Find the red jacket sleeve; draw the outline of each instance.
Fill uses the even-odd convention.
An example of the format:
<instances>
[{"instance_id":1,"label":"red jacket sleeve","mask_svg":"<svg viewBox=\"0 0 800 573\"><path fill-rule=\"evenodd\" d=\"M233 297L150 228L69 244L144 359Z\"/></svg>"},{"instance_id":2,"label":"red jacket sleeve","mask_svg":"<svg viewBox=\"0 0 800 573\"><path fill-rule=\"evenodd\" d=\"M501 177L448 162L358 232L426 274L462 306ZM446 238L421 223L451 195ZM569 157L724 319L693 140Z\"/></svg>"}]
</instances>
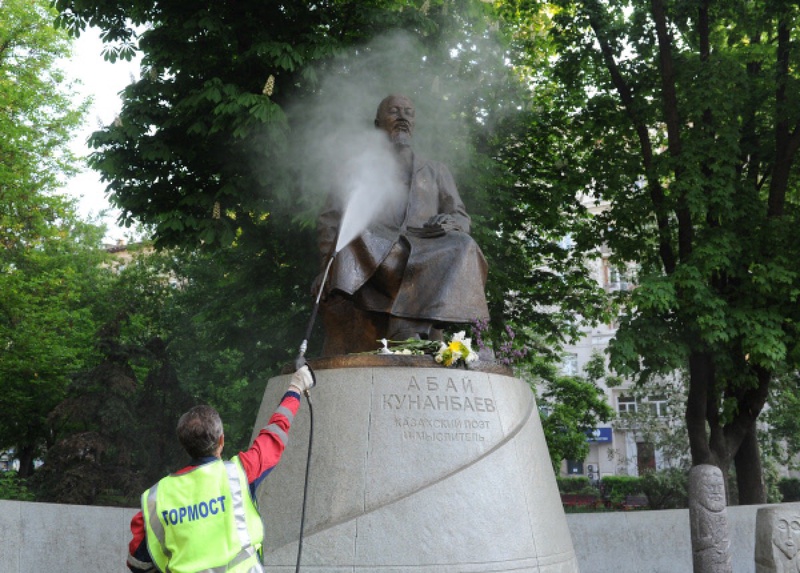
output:
<instances>
[{"instance_id":1,"label":"red jacket sleeve","mask_svg":"<svg viewBox=\"0 0 800 573\"><path fill-rule=\"evenodd\" d=\"M287 443L289 430L300 405L300 396L294 392L287 392L283 397L279 405L270 418L266 426L262 428L249 449L239 454L239 458L246 474L252 490L261 482L278 463Z\"/></svg>"},{"instance_id":2,"label":"red jacket sleeve","mask_svg":"<svg viewBox=\"0 0 800 573\"><path fill-rule=\"evenodd\" d=\"M130 570L135 573L147 573L156 571L146 546L145 535L145 530L143 518L143 514L140 510L133 518L131 522L131 526L132 538L129 544L129 552L127 560L127 565Z\"/></svg>"}]
</instances>

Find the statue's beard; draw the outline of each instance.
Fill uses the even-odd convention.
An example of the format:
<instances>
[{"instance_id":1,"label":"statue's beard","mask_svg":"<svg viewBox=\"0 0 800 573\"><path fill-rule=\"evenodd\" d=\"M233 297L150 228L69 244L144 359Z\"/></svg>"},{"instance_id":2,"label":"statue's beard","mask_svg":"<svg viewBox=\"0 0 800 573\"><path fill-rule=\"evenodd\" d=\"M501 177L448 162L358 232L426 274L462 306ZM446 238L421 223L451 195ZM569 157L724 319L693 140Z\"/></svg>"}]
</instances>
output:
<instances>
[{"instance_id":1,"label":"statue's beard","mask_svg":"<svg viewBox=\"0 0 800 573\"><path fill-rule=\"evenodd\" d=\"M408 132L402 131L397 131L392 133L391 138L392 143L397 147L411 147L411 136Z\"/></svg>"}]
</instances>

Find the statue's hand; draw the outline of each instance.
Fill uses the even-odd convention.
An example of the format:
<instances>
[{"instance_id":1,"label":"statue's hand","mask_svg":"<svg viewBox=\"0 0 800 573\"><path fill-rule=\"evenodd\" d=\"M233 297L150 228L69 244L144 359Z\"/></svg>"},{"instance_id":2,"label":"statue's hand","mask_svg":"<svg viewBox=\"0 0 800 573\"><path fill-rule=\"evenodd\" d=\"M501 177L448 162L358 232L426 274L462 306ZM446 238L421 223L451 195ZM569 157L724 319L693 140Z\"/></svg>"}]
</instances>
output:
<instances>
[{"instance_id":1,"label":"statue's hand","mask_svg":"<svg viewBox=\"0 0 800 573\"><path fill-rule=\"evenodd\" d=\"M446 213L441 213L431 217L425 225L427 227L436 226L441 228L446 231L463 231L453 215Z\"/></svg>"}]
</instances>

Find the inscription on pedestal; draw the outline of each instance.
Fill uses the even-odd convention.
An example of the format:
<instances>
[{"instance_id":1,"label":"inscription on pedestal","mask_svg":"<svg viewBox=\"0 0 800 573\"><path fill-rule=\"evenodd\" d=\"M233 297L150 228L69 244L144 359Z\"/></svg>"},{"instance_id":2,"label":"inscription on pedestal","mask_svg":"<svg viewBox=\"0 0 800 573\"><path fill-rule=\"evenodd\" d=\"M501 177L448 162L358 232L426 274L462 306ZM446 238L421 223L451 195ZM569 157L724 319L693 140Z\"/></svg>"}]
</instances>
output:
<instances>
[{"instance_id":1,"label":"inscription on pedestal","mask_svg":"<svg viewBox=\"0 0 800 573\"><path fill-rule=\"evenodd\" d=\"M480 419L479 414L493 413L497 411L496 403L492 397L477 394L469 376L455 377L451 376L443 377L433 376L419 377L411 376L404 390L399 393L386 393L382 395L381 409L394 414L394 427L403 440L408 441L445 443L450 442L483 442L486 438L486 432L491 430L492 420Z\"/></svg>"}]
</instances>

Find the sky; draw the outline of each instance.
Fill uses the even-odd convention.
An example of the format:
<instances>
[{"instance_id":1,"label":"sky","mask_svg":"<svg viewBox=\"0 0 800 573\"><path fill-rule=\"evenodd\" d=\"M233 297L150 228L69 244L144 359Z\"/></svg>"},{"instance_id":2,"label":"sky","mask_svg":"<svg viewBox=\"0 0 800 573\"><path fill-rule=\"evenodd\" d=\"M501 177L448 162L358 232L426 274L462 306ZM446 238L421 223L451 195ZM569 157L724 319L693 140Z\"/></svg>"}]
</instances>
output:
<instances>
[{"instance_id":1,"label":"sky","mask_svg":"<svg viewBox=\"0 0 800 573\"><path fill-rule=\"evenodd\" d=\"M90 152L86 142L92 132L112 122L121 109L120 91L130 83L132 77L138 78L139 65L137 61L128 62L120 61L112 64L103 60L100 33L97 29L86 29L74 43L72 58L63 64L68 77L79 82L75 87L75 91L83 97L91 97L93 101L82 128L76 132L71 144L73 152L80 157L86 157ZM105 223L107 227L106 242L114 243L121 239L130 240L132 229L124 229L116 225L117 212L113 210L105 196L105 185L101 183L99 175L86 167L82 172L67 182L65 189L66 193L78 199L78 209L83 218L97 219L103 211L108 211L98 222Z\"/></svg>"}]
</instances>

